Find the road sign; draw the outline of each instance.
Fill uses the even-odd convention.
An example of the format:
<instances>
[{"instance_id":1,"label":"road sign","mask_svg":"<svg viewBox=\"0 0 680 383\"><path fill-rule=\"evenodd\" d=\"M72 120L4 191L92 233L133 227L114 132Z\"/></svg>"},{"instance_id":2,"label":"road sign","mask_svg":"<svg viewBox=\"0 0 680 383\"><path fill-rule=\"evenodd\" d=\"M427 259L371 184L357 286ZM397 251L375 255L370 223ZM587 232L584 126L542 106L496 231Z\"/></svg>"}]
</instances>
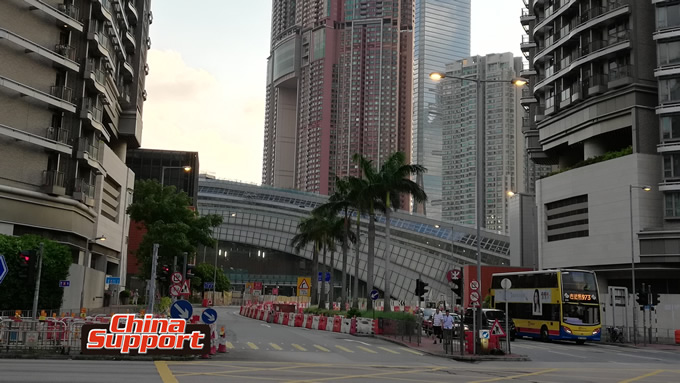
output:
<instances>
[{"instance_id":1,"label":"road sign","mask_svg":"<svg viewBox=\"0 0 680 383\"><path fill-rule=\"evenodd\" d=\"M375 301L376 300L377 300L379 296L379 292L376 290L372 290L370 294L371 299Z\"/></svg>"},{"instance_id":2,"label":"road sign","mask_svg":"<svg viewBox=\"0 0 680 383\"><path fill-rule=\"evenodd\" d=\"M170 286L170 294L175 297L179 296L182 288L182 286L178 284L176 284Z\"/></svg>"},{"instance_id":3,"label":"road sign","mask_svg":"<svg viewBox=\"0 0 680 383\"><path fill-rule=\"evenodd\" d=\"M120 285L121 279L120 277L106 277L106 279L105 283L108 284L116 285Z\"/></svg>"},{"instance_id":4,"label":"road sign","mask_svg":"<svg viewBox=\"0 0 680 383\"><path fill-rule=\"evenodd\" d=\"M253 290L260 291L261 291L263 287L263 283L261 282L254 282L253 286Z\"/></svg>"},{"instance_id":5,"label":"road sign","mask_svg":"<svg viewBox=\"0 0 680 383\"><path fill-rule=\"evenodd\" d=\"M181 289L179 293L181 295L190 295L190 289L189 282L188 280L184 280L181 286Z\"/></svg>"},{"instance_id":6,"label":"road sign","mask_svg":"<svg viewBox=\"0 0 680 383\"><path fill-rule=\"evenodd\" d=\"M214 323L217 319L217 313L214 309L210 308L209 308L205 310L204 310L201 315L201 320L206 324L210 324Z\"/></svg>"},{"instance_id":7,"label":"road sign","mask_svg":"<svg viewBox=\"0 0 680 383\"><path fill-rule=\"evenodd\" d=\"M491 330L491 334L496 335L505 335L505 333L502 328L498 319L496 319L493 325Z\"/></svg>"},{"instance_id":8,"label":"road sign","mask_svg":"<svg viewBox=\"0 0 680 383\"><path fill-rule=\"evenodd\" d=\"M59 287L69 287L70 285L70 280L60 280L59 283Z\"/></svg>"},{"instance_id":9,"label":"road sign","mask_svg":"<svg viewBox=\"0 0 680 383\"><path fill-rule=\"evenodd\" d=\"M331 276L330 272L326 272L325 275L325 282L329 282L331 278ZM322 281L323 273L324 272L319 272L318 275L318 281Z\"/></svg>"},{"instance_id":10,"label":"road sign","mask_svg":"<svg viewBox=\"0 0 680 383\"><path fill-rule=\"evenodd\" d=\"M8 268L5 260L4 255L0 254L0 282L1 284L8 271Z\"/></svg>"},{"instance_id":11,"label":"road sign","mask_svg":"<svg viewBox=\"0 0 680 383\"><path fill-rule=\"evenodd\" d=\"M474 280L470 282L470 288L473 290L477 290L479 289L479 285L478 281Z\"/></svg>"},{"instance_id":12,"label":"road sign","mask_svg":"<svg viewBox=\"0 0 680 383\"><path fill-rule=\"evenodd\" d=\"M451 282L456 281L460 279L461 273L459 269L453 269L448 271L446 276L448 281Z\"/></svg>"},{"instance_id":13,"label":"road sign","mask_svg":"<svg viewBox=\"0 0 680 383\"><path fill-rule=\"evenodd\" d=\"M214 287L214 282L204 282L204 290L212 290Z\"/></svg>"},{"instance_id":14,"label":"road sign","mask_svg":"<svg viewBox=\"0 0 680 383\"><path fill-rule=\"evenodd\" d=\"M170 310L171 317L181 319L188 319L192 316L193 312L193 308L190 302L185 300L178 300L172 304Z\"/></svg>"},{"instance_id":15,"label":"road sign","mask_svg":"<svg viewBox=\"0 0 680 383\"><path fill-rule=\"evenodd\" d=\"M307 277L298 277L297 286L297 296L310 296L311 284L311 278Z\"/></svg>"},{"instance_id":16,"label":"road sign","mask_svg":"<svg viewBox=\"0 0 680 383\"><path fill-rule=\"evenodd\" d=\"M480 330L479 333L480 338L483 339L489 339L490 337L490 331L488 330Z\"/></svg>"},{"instance_id":17,"label":"road sign","mask_svg":"<svg viewBox=\"0 0 680 383\"><path fill-rule=\"evenodd\" d=\"M183 278L181 273L177 272L176 272L172 274L171 279L172 283L175 284L179 284L182 282Z\"/></svg>"},{"instance_id":18,"label":"road sign","mask_svg":"<svg viewBox=\"0 0 680 383\"><path fill-rule=\"evenodd\" d=\"M505 278L501 280L501 287L506 290L511 288L512 284L510 280L511 279Z\"/></svg>"},{"instance_id":19,"label":"road sign","mask_svg":"<svg viewBox=\"0 0 680 383\"><path fill-rule=\"evenodd\" d=\"M478 302L479 300L479 293L475 291L471 291L469 297L472 302Z\"/></svg>"},{"instance_id":20,"label":"road sign","mask_svg":"<svg viewBox=\"0 0 680 383\"><path fill-rule=\"evenodd\" d=\"M278 295L279 289L277 288L272 288L272 295L276 295L274 296Z\"/></svg>"}]
</instances>

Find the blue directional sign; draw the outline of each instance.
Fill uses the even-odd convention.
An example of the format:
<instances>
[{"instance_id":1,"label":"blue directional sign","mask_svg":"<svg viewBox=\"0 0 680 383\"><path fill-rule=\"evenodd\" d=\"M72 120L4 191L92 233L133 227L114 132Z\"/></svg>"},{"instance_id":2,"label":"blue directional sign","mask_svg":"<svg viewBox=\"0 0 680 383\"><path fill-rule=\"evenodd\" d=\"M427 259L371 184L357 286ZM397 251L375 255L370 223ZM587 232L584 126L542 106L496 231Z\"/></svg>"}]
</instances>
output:
<instances>
[{"instance_id":1,"label":"blue directional sign","mask_svg":"<svg viewBox=\"0 0 680 383\"><path fill-rule=\"evenodd\" d=\"M181 319L188 319L192 316L193 312L193 308L190 302L186 300L178 300L171 305L170 311L171 317Z\"/></svg>"},{"instance_id":2,"label":"blue directional sign","mask_svg":"<svg viewBox=\"0 0 680 383\"><path fill-rule=\"evenodd\" d=\"M59 287L69 287L70 285L70 280L60 280L59 283Z\"/></svg>"},{"instance_id":3,"label":"blue directional sign","mask_svg":"<svg viewBox=\"0 0 680 383\"><path fill-rule=\"evenodd\" d=\"M370 294L371 299L375 301L376 300L379 298L379 292L376 290L372 290Z\"/></svg>"},{"instance_id":4,"label":"blue directional sign","mask_svg":"<svg viewBox=\"0 0 680 383\"><path fill-rule=\"evenodd\" d=\"M8 271L8 269L4 256L0 254L0 282L1 284Z\"/></svg>"},{"instance_id":5,"label":"blue directional sign","mask_svg":"<svg viewBox=\"0 0 680 383\"><path fill-rule=\"evenodd\" d=\"M106 284L120 285L121 278L119 277L106 277Z\"/></svg>"},{"instance_id":6,"label":"blue directional sign","mask_svg":"<svg viewBox=\"0 0 680 383\"><path fill-rule=\"evenodd\" d=\"M325 275L325 282L329 282L331 278L331 276L330 272L326 272ZM318 281L322 281L323 276L323 272L319 272L318 275Z\"/></svg>"},{"instance_id":7,"label":"blue directional sign","mask_svg":"<svg viewBox=\"0 0 680 383\"><path fill-rule=\"evenodd\" d=\"M206 324L210 324L214 323L217 319L217 311L211 308L207 308L209 309L204 310L201 316L201 320Z\"/></svg>"},{"instance_id":8,"label":"blue directional sign","mask_svg":"<svg viewBox=\"0 0 680 383\"><path fill-rule=\"evenodd\" d=\"M204 290L210 290L214 288L214 282L204 282Z\"/></svg>"}]
</instances>

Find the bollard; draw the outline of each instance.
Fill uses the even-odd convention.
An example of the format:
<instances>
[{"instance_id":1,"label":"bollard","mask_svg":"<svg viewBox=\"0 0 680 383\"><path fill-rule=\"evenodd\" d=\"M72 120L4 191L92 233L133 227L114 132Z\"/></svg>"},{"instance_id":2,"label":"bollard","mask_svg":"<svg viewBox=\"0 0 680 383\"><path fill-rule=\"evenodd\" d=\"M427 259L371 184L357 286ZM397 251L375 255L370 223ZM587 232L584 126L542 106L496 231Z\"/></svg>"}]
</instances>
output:
<instances>
[{"instance_id":1,"label":"bollard","mask_svg":"<svg viewBox=\"0 0 680 383\"><path fill-rule=\"evenodd\" d=\"M226 353L228 352L226 346L226 338L225 329L223 325L220 330L220 341L218 351L220 353Z\"/></svg>"}]
</instances>

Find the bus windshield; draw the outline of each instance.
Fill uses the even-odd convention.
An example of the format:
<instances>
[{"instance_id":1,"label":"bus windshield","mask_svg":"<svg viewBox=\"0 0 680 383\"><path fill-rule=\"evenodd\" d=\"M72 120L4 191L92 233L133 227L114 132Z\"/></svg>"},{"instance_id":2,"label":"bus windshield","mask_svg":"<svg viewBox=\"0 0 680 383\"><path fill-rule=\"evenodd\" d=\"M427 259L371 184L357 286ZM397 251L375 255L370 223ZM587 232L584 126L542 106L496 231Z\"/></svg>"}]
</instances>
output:
<instances>
[{"instance_id":1,"label":"bus windshield","mask_svg":"<svg viewBox=\"0 0 680 383\"><path fill-rule=\"evenodd\" d=\"M595 275L592 273L577 271L566 271L562 273L562 282L564 291L575 292L597 292L597 286L596 282Z\"/></svg>"},{"instance_id":2,"label":"bus windshield","mask_svg":"<svg viewBox=\"0 0 680 383\"><path fill-rule=\"evenodd\" d=\"M600 323L600 315L599 306L578 304L573 304L565 303L563 307L563 322L567 324L580 325L596 325Z\"/></svg>"}]
</instances>

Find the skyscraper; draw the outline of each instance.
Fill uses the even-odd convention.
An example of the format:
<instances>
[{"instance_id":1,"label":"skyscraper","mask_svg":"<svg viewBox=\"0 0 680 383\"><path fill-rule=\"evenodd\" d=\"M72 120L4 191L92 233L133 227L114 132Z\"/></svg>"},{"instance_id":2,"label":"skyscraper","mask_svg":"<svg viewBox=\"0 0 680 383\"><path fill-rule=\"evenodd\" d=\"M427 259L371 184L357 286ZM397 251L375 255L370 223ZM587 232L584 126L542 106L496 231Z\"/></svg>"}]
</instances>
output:
<instances>
[{"instance_id":1,"label":"skyscraper","mask_svg":"<svg viewBox=\"0 0 680 383\"><path fill-rule=\"evenodd\" d=\"M441 219L442 215L442 112L437 96L437 84L428 78L430 73L443 71L449 63L470 56L470 48L471 4L470 0L415 0L413 79L412 161L427 167L427 173L419 176L416 182L424 188L428 196L428 200L425 206L414 206L415 210L435 219Z\"/></svg>"},{"instance_id":2,"label":"skyscraper","mask_svg":"<svg viewBox=\"0 0 680 383\"><path fill-rule=\"evenodd\" d=\"M324 194L332 193L335 178L358 173L352 162L352 155L359 153L378 164L397 149L410 155L410 144L413 17L411 1L401 0L384 1L372 0L307 0L297 1L275 0L272 6L272 40L268 71L262 180L263 184L297 189Z\"/></svg>"},{"instance_id":3,"label":"skyscraper","mask_svg":"<svg viewBox=\"0 0 680 383\"><path fill-rule=\"evenodd\" d=\"M146 97L145 84L147 51L150 47L149 29L152 19L149 0L90 0L40 1L2 0L0 4L0 145L0 225L0 232L9 235L36 234L69 245L79 261L70 267L72 274L86 278L84 301L87 307L101 307L105 275L120 276L125 286L126 237L128 222L126 209L131 200L135 176L125 165L126 149L141 146L143 104ZM80 301L80 288L66 290L64 306L73 309L77 308ZM103 235L107 241L93 240Z\"/></svg>"},{"instance_id":4,"label":"skyscraper","mask_svg":"<svg viewBox=\"0 0 680 383\"><path fill-rule=\"evenodd\" d=\"M518 186L522 184L524 153L517 151L515 142L520 116L524 114L518 101L521 90L512 84L511 80L516 77L522 66L521 58L516 58L510 53L470 57L447 65L446 72L453 76L489 80L507 80L507 82L490 82L482 84L484 105L478 106L476 82L450 78L440 82L443 110L443 220L470 225L476 225L476 161L477 109L482 108L485 147L484 160L485 179L483 208L486 220L482 225L488 229L506 233L508 226L507 215L508 191L516 191Z\"/></svg>"}]
</instances>

